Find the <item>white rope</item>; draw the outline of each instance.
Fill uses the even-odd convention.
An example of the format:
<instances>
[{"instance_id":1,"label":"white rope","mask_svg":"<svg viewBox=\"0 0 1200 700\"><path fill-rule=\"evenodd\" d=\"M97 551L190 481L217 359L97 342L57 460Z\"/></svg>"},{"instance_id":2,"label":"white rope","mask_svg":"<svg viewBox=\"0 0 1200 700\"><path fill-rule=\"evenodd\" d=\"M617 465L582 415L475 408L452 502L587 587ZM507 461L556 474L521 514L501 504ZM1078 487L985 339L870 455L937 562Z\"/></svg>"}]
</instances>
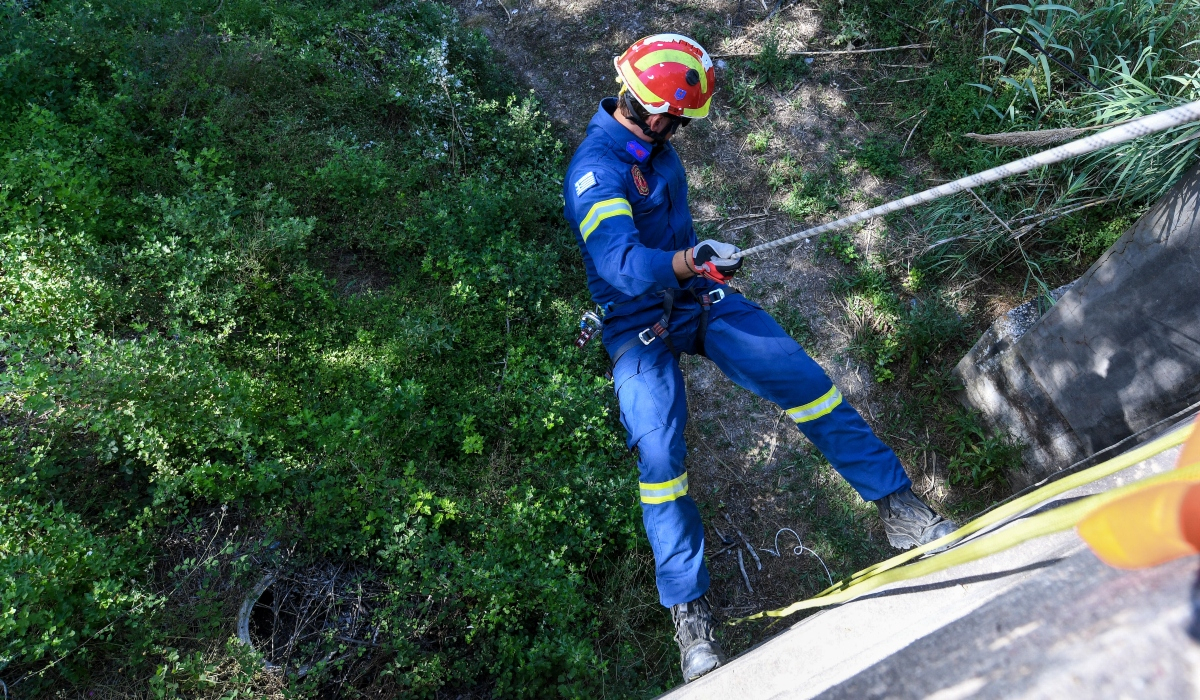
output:
<instances>
[{"instance_id":1,"label":"white rope","mask_svg":"<svg viewBox=\"0 0 1200 700\"><path fill-rule=\"evenodd\" d=\"M817 558L825 570L831 586L833 585L833 580L830 571L821 557L813 550L805 546L802 540L798 534L790 528L782 528L777 533L774 541L775 549L759 548L777 557L781 557L778 540L781 533L786 532L792 533L796 538L799 545L793 548L793 554L800 557L804 551L807 551Z\"/></svg>"},{"instance_id":2,"label":"white rope","mask_svg":"<svg viewBox=\"0 0 1200 700\"><path fill-rule=\"evenodd\" d=\"M841 230L862 222L1005 178L1133 140L1140 137L1164 131L1200 119L1200 100L1165 111L1126 122L1109 129L1018 160L923 191L849 216L735 253L733 258L740 258L832 231Z\"/></svg>"}]
</instances>

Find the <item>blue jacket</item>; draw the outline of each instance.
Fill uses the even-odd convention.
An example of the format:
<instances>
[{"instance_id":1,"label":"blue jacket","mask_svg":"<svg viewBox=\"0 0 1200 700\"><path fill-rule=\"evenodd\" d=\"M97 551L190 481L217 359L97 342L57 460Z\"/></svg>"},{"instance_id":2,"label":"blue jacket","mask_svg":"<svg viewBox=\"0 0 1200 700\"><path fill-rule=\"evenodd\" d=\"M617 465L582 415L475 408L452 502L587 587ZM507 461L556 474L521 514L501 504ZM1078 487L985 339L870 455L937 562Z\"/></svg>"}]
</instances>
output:
<instances>
[{"instance_id":1,"label":"blue jacket","mask_svg":"<svg viewBox=\"0 0 1200 700\"><path fill-rule=\"evenodd\" d=\"M622 305L605 319L604 342L611 349L631 331L638 332L657 320L662 300L650 294L666 288L704 290L717 285L699 277L679 285L672 268L674 252L697 244L688 202L685 170L675 150L669 143L653 149L612 117L617 99L609 97L602 101L569 165L564 183L565 216L573 229L583 257L593 300L602 307ZM691 295L680 295L676 308L687 305Z\"/></svg>"}]
</instances>

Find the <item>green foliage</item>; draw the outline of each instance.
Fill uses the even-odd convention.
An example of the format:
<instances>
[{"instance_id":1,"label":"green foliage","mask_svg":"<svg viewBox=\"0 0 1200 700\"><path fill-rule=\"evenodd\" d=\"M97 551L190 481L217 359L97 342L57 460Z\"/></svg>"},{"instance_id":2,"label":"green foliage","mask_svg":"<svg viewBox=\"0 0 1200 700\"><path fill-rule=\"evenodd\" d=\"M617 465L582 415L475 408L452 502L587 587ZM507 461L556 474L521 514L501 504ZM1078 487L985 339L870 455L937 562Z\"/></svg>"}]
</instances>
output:
<instances>
[{"instance_id":1,"label":"green foliage","mask_svg":"<svg viewBox=\"0 0 1200 700\"><path fill-rule=\"evenodd\" d=\"M878 177L887 178L896 178L901 176L902 172L899 164L900 150L900 145L896 140L885 135L873 134L866 138L859 148L855 158L865 169Z\"/></svg>"},{"instance_id":2,"label":"green foliage","mask_svg":"<svg viewBox=\"0 0 1200 700\"><path fill-rule=\"evenodd\" d=\"M1006 475L1021 466L1021 448L1006 435L991 432L983 426L980 415L972 411L962 410L950 416L949 425L951 429L948 436L957 444L957 451L951 455L947 469L950 483L978 488L995 482L1005 482Z\"/></svg>"},{"instance_id":3,"label":"green foliage","mask_svg":"<svg viewBox=\"0 0 1200 700\"><path fill-rule=\"evenodd\" d=\"M1056 258L1046 262L1056 262L1078 268L1090 261L1099 258L1133 224L1136 212L1122 215L1115 215L1111 212L1099 211L1097 212L1083 212L1078 216L1068 217L1048 226L1046 237L1055 241L1058 252Z\"/></svg>"},{"instance_id":4,"label":"green foliage","mask_svg":"<svg viewBox=\"0 0 1200 700\"><path fill-rule=\"evenodd\" d=\"M766 151L769 145L772 134L770 128L765 128L750 133L746 137L746 141L752 152L757 153L762 153Z\"/></svg>"},{"instance_id":5,"label":"green foliage","mask_svg":"<svg viewBox=\"0 0 1200 700\"><path fill-rule=\"evenodd\" d=\"M751 60L750 65L751 69L770 85L777 87L795 82L812 72L809 66L800 56L788 56L786 52L780 50L779 36L773 31L763 39L759 54Z\"/></svg>"},{"instance_id":6,"label":"green foliage","mask_svg":"<svg viewBox=\"0 0 1200 700\"><path fill-rule=\"evenodd\" d=\"M638 553L640 524L628 460L597 355L580 356L569 343L574 310L585 299L560 219L561 152L533 101L509 94L482 36L459 25L446 8L430 3L308 5L225 1L214 18L179 2L96 4L63 0L3 9L0 108L0 440L0 548L4 570L4 675L35 696L113 667L162 696L191 692L226 649L229 624L203 597L175 596L172 579L154 567L171 524L199 507L226 503L263 529L286 533L298 556L349 560L374 571L388 591L380 673L360 680L421 697L472 687L500 696L586 695L637 652L601 643L596 601L613 596L605 571ZM653 678L625 675L616 694L652 693ZM294 691L318 692L319 670ZM233 659L243 681L254 660ZM47 671L47 662L92 640Z\"/></svg>"},{"instance_id":7,"label":"green foliage","mask_svg":"<svg viewBox=\"0 0 1200 700\"><path fill-rule=\"evenodd\" d=\"M822 234L819 240L820 250L845 265L856 265L861 258L851 236L846 230Z\"/></svg>"},{"instance_id":8,"label":"green foliage","mask_svg":"<svg viewBox=\"0 0 1200 700\"><path fill-rule=\"evenodd\" d=\"M834 35L830 43L836 46L842 45L851 46L866 39L869 31L863 16L857 11L848 11L843 3L839 3L839 10L837 14Z\"/></svg>"},{"instance_id":9,"label":"green foliage","mask_svg":"<svg viewBox=\"0 0 1200 700\"><path fill-rule=\"evenodd\" d=\"M859 95L870 102L890 101L900 128L912 130L911 145L949 175L963 175L1027 154L1027 149L989 147L963 137L966 132L1009 132L1115 124L1200 98L1200 66L1195 59L1197 0L1038 3L1028 1L991 8L1008 27L996 25L968 3L932 1L902 5L870 0L861 9L870 33L892 44L931 41L936 47L931 64L904 76L903 83L883 84ZM1069 259L1072 267L1086 267L1103 248L1108 222L1122 220L1163 194L1198 159L1200 126L1190 126L1138 140L1136 147L1106 150L1011 181L986 200L995 216L973 201L935 204L918 212L917 239L923 249L938 242L932 267L944 274L963 276L995 270L1023 275L1029 285L1046 287L1046 277L1062 270ZM1098 235L1091 242L1059 233L1063 226L1079 228L1086 222ZM1031 41L1044 46L1057 62L1031 47ZM1010 223L1011 232L996 219Z\"/></svg>"},{"instance_id":10,"label":"green foliage","mask_svg":"<svg viewBox=\"0 0 1200 700\"><path fill-rule=\"evenodd\" d=\"M953 347L966 336L967 321L941 293L934 289L920 297L912 296L905 299L879 267L860 261L852 273L836 280L835 288L847 297L851 313L859 326L850 346L851 351L871 365L877 382L895 379L896 364L902 359L907 359L907 370L911 374L949 348ZM854 247L847 241L833 251L843 251L849 261L855 261L845 251Z\"/></svg>"},{"instance_id":11,"label":"green foliage","mask_svg":"<svg viewBox=\"0 0 1200 700\"><path fill-rule=\"evenodd\" d=\"M5 612L0 618L0 636L4 641L0 659L5 667L14 661L53 662L79 649L83 643L91 642L85 654L95 654L141 620L155 600L128 583L125 569L140 558L137 543L96 534L84 524L80 516L66 511L61 503L49 505L35 503L25 498L6 498L0 505L0 603Z\"/></svg>"},{"instance_id":12,"label":"green foliage","mask_svg":"<svg viewBox=\"0 0 1200 700\"><path fill-rule=\"evenodd\" d=\"M761 116L766 113L766 99L758 93L759 81L756 77L743 73L733 78L731 89L731 118L737 120L740 126L745 126L749 124L748 120Z\"/></svg>"},{"instance_id":13,"label":"green foliage","mask_svg":"<svg viewBox=\"0 0 1200 700\"><path fill-rule=\"evenodd\" d=\"M827 163L818 169L803 170L798 162L787 154L772 164L768 173L768 185L775 191L785 190L786 194L779 206L782 211L798 221L836 210L839 206L838 197L843 196L848 189L848 183L842 171L843 162Z\"/></svg>"}]
</instances>

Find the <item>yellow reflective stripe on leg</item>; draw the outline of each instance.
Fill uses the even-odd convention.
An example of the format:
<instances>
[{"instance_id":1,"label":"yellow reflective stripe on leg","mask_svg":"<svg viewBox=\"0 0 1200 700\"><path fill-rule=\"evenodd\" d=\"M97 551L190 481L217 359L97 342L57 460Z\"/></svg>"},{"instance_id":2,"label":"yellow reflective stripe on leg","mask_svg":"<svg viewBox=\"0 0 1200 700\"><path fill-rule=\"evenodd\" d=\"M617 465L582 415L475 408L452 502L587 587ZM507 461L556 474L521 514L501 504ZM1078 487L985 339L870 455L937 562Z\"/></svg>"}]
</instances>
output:
<instances>
[{"instance_id":1,"label":"yellow reflective stripe on leg","mask_svg":"<svg viewBox=\"0 0 1200 700\"><path fill-rule=\"evenodd\" d=\"M799 423L814 420L828 414L838 405L842 402L842 395L837 387L833 386L830 390L816 400L794 408L789 409L785 412L794 422Z\"/></svg>"},{"instance_id":2,"label":"yellow reflective stripe on leg","mask_svg":"<svg viewBox=\"0 0 1200 700\"><path fill-rule=\"evenodd\" d=\"M640 489L641 501L646 504L658 504L674 500L688 494L688 479L686 471L683 475L667 482L653 483L639 483Z\"/></svg>"},{"instance_id":3,"label":"yellow reflective stripe on leg","mask_svg":"<svg viewBox=\"0 0 1200 700\"><path fill-rule=\"evenodd\" d=\"M613 216L623 215L632 217L632 210L628 201L623 198L614 198L598 202L592 206L580 225L580 231L585 242L590 234L597 228L602 221Z\"/></svg>"}]
</instances>

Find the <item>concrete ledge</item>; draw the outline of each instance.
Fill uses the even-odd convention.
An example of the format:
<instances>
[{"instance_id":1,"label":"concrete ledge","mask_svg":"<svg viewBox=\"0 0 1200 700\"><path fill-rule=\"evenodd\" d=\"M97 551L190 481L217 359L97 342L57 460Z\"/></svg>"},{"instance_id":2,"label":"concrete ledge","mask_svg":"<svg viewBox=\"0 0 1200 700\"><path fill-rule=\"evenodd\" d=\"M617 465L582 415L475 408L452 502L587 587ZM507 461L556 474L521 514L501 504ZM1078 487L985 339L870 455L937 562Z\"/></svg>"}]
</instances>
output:
<instances>
[{"instance_id":1,"label":"concrete ledge","mask_svg":"<svg viewBox=\"0 0 1200 700\"><path fill-rule=\"evenodd\" d=\"M1200 653L1184 641L1179 619L1190 606L1186 594L1191 582L1192 560L1155 572L1121 572L1106 568L1095 559L1072 531L1024 543L1000 554L912 581L894 584L855 601L815 614L700 680L664 695L672 700L699 698L736 698L740 700L817 697L966 698L988 688L989 697L1012 697L996 679L1013 670L987 661L996 653L1020 655L1026 668L1022 696L1080 697L1062 686L1062 678L1077 677L1097 684L1117 664L1129 680L1158 678L1164 668L1174 669L1168 685L1150 683L1146 688L1176 689L1200 671ZM1078 644L1057 657L1042 652L1072 639L1043 639L1007 617L1000 621L998 614L1017 605L1028 607L1030 596L1040 596L1067 617L1083 619L1081 610L1098 608L1108 627L1096 622L1088 638L1105 641L1101 645ZM1039 509L1132 482L1173 467L1180 448L1175 448L1105 479L1059 496ZM1118 609L1106 609L1105 590L1146 584L1162 592L1139 617L1132 630ZM1136 657L1141 666L1127 664L1127 638L1146 643L1161 663L1151 664L1146 652ZM1064 588L1059 582L1085 574L1100 588ZM1058 587L1069 599L1060 601L1044 592ZM1038 659L1054 659L1057 670L1038 665ZM1178 697L1195 696L1150 693L1130 697ZM936 666L941 658L956 658L955 664ZM1144 584L1147 577L1161 579L1158 583ZM1043 620L1037 627L1057 629ZM1161 645L1165 639L1173 640L1171 649ZM1112 695L1093 691L1082 696Z\"/></svg>"}]
</instances>

